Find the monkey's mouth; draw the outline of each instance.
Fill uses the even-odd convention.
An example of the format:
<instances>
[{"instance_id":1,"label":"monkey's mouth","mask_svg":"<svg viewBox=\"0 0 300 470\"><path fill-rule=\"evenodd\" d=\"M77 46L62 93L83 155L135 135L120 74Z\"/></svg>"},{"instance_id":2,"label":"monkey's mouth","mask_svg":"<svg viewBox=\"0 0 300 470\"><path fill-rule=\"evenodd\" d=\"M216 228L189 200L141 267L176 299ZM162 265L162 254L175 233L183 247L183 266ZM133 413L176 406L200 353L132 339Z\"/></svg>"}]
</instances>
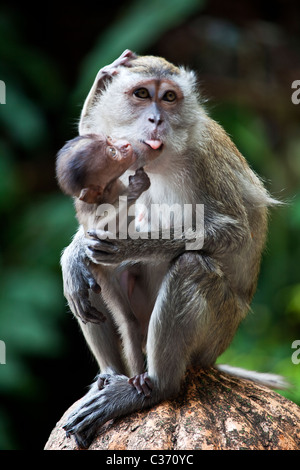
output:
<instances>
[{"instance_id":1,"label":"monkey's mouth","mask_svg":"<svg viewBox=\"0 0 300 470\"><path fill-rule=\"evenodd\" d=\"M161 151L163 146L163 142L160 140L146 140L142 142L144 143L148 146L153 150Z\"/></svg>"}]
</instances>

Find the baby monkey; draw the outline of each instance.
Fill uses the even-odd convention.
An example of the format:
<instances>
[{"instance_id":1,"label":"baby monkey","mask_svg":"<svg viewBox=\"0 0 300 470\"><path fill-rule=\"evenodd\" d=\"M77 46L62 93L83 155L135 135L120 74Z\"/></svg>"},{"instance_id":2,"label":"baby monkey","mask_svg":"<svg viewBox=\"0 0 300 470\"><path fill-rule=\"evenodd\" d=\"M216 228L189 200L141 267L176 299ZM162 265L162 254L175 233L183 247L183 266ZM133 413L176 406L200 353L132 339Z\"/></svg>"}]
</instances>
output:
<instances>
[{"instance_id":1,"label":"baby monkey","mask_svg":"<svg viewBox=\"0 0 300 470\"><path fill-rule=\"evenodd\" d=\"M127 211L134 204L141 194L150 187L150 179L142 168L138 168L134 175L129 176L129 183L127 187L118 178L135 163L139 154L139 143L135 143L135 148L127 141L123 139L114 139L103 134L85 134L77 137L67 142L57 155L56 168L56 173L59 185L63 192L75 198L75 204L77 219L84 229L85 233L92 236L95 228L103 230L108 221L107 217L103 219L103 211L96 211L101 204L112 204L116 209L113 214L118 220L119 212L118 202L120 196L127 196ZM98 323L105 320L104 314L90 307L86 309L86 303L90 301L82 295L82 307L78 315L84 323L88 321ZM91 280L94 284L90 286L96 294L100 292L101 272L98 264L95 272L91 263L89 268L98 282Z\"/></svg>"},{"instance_id":2,"label":"baby monkey","mask_svg":"<svg viewBox=\"0 0 300 470\"><path fill-rule=\"evenodd\" d=\"M120 195L126 195L131 203L135 201L150 185L150 180L142 168L138 169L134 175L129 177L129 186L126 188L122 182L118 179L128 168L134 164L137 159L138 153L127 140L120 140L113 139L102 134L86 134L75 138L67 142L63 148L58 153L56 165L56 171L59 185L66 194L77 197L79 200L89 204L115 203ZM77 208L77 215L80 220L81 217L81 210L89 210L86 205L80 204Z\"/></svg>"}]
</instances>

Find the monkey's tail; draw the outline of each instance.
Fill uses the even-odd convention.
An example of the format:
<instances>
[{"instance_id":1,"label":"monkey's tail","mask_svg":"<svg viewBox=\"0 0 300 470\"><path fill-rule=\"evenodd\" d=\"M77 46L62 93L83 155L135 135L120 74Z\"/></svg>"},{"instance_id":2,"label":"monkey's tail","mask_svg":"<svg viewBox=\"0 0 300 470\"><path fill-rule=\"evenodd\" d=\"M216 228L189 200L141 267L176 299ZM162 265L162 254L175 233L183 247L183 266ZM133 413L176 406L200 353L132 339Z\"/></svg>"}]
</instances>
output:
<instances>
[{"instance_id":1,"label":"monkey's tail","mask_svg":"<svg viewBox=\"0 0 300 470\"><path fill-rule=\"evenodd\" d=\"M291 387L291 384L282 376L270 373L263 373L255 371L249 371L245 369L228 365L220 364L216 364L215 366L219 371L227 373L234 376L255 382L259 384L264 385L272 389L279 389L283 390Z\"/></svg>"}]
</instances>

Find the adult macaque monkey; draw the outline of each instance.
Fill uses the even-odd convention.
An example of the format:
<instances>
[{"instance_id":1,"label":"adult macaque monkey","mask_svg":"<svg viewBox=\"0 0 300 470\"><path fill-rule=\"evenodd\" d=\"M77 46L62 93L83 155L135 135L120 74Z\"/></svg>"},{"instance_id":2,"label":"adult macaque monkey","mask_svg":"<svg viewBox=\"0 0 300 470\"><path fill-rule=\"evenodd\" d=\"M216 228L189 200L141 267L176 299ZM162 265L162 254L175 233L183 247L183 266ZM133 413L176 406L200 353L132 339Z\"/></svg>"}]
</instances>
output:
<instances>
[{"instance_id":1,"label":"adult macaque monkey","mask_svg":"<svg viewBox=\"0 0 300 470\"><path fill-rule=\"evenodd\" d=\"M222 128L207 115L197 91L195 73L173 65L161 58L149 56L139 57L126 50L112 65L100 70L84 105L79 126L80 135L101 133L131 142L139 140L146 150L130 170L143 166L152 184L137 200L150 210L154 204L181 205L204 205L204 244L197 250L185 250L182 239L153 239L137 238L100 240L95 230L91 238L86 238L81 227L62 257L64 291L71 307L80 304L81 298L89 296L90 308L104 310L108 321L99 324L79 322L83 333L98 362L101 372L76 410L70 415L65 429L69 435L73 434L81 446L88 446L98 428L108 420L152 405L177 393L188 364L213 365L218 357L229 345L241 320L245 317L255 290L267 228L267 207L275 203ZM101 294L93 292L95 281L88 268L88 261L105 266L106 279L101 288ZM148 217L137 211L136 217L144 234L150 230ZM147 357L147 367L145 372L142 351L144 343ZM128 280L133 275L135 279L133 288ZM180 224L175 215L172 225ZM119 336L125 349L120 350ZM167 223L162 213L162 225ZM128 177L129 171L124 174L124 182ZM265 377L267 382L274 377Z\"/></svg>"}]
</instances>

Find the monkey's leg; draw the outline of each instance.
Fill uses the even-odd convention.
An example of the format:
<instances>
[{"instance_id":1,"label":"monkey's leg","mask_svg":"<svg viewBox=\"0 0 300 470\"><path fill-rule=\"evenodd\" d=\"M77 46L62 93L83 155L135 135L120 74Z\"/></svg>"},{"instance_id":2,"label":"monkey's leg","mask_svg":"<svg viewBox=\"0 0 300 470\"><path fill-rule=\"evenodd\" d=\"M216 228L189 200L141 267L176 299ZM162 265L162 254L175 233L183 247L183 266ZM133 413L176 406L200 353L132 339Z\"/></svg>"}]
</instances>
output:
<instances>
[{"instance_id":1,"label":"monkey's leg","mask_svg":"<svg viewBox=\"0 0 300 470\"><path fill-rule=\"evenodd\" d=\"M92 385L89 391L82 400L78 408L68 417L68 422L64 427L68 436L73 433L79 445L86 448L93 438L98 428L106 421L122 414L117 411L117 401L122 402L128 391L131 393L132 411L136 409L136 398L139 394L134 387L128 383L128 376L122 375L124 368L119 362L121 359L118 342L116 340L118 336L116 330L112 331L109 327L113 326L109 313L106 312L107 321L99 325L90 323L80 324L87 341L99 364L101 371L97 379ZM139 338L134 329L134 322L123 307L123 312L117 312L120 293L115 292L114 301L114 315L118 314L123 323L119 329L124 341L124 352L129 364L132 373L142 374L144 362ZM141 408L146 396L142 395L140 404L137 408ZM102 292L105 298L105 282L103 282ZM109 286L113 289L113 279ZM99 304L92 302L99 309ZM99 300L99 296L95 300Z\"/></svg>"},{"instance_id":2,"label":"monkey's leg","mask_svg":"<svg viewBox=\"0 0 300 470\"><path fill-rule=\"evenodd\" d=\"M65 250L61 260L64 285L64 292L73 313L77 318L87 342L97 361L102 372L119 373L125 373L125 367L121 355L119 337L114 322L101 293L93 286L99 286L96 281L96 275L98 275L97 281L102 283L105 291L108 280L111 276L111 271L109 272L98 265L93 267L92 271L88 270L85 261L85 254L82 242L84 238L84 232L82 227L80 227L72 242ZM93 313L95 322L90 322ZM100 321L104 317L106 321ZM84 310L88 307L88 311Z\"/></svg>"},{"instance_id":3,"label":"monkey's leg","mask_svg":"<svg viewBox=\"0 0 300 470\"><path fill-rule=\"evenodd\" d=\"M101 278L102 296L106 305L108 305L118 329L119 337L122 341L123 353L124 361L126 365L126 370L130 375L141 374L144 370L144 357L142 353L142 336L139 323L133 312L129 302L128 292L131 288L130 283L135 282L128 270L125 270L116 274L107 267Z\"/></svg>"},{"instance_id":4,"label":"monkey's leg","mask_svg":"<svg viewBox=\"0 0 300 470\"><path fill-rule=\"evenodd\" d=\"M204 254L189 251L179 256L163 280L151 317L148 330L147 349L148 376L153 400L157 401L175 395L179 390L181 382L188 365L192 363L204 366L213 365L218 357L229 345L239 324L246 306L233 292L226 277L217 262ZM141 384L146 380L142 373Z\"/></svg>"},{"instance_id":5,"label":"monkey's leg","mask_svg":"<svg viewBox=\"0 0 300 470\"><path fill-rule=\"evenodd\" d=\"M84 447L88 446L100 426L110 419L121 416L152 405L178 392L180 384L187 366L198 351L203 353L203 366L214 362L216 358L228 344L238 323L235 317L236 309L231 313L227 308L233 308L235 304L233 297L228 293L220 272L212 269L208 272L204 271L201 256L196 253L185 253L177 259L166 275L160 289L149 325L147 345L148 361L148 374L153 387L150 398L139 392L128 380L128 377L120 375L112 376L110 382L103 390L99 391L95 383L92 387L92 393L86 397L70 417L65 428L68 434L74 434L78 443ZM214 289L218 300L218 310L211 316L211 307L214 307L213 294ZM222 307L225 309L223 315L233 321L222 320Z\"/></svg>"},{"instance_id":6,"label":"monkey's leg","mask_svg":"<svg viewBox=\"0 0 300 470\"><path fill-rule=\"evenodd\" d=\"M218 357L228 346L234 335L242 316L236 297L231 290L228 281L218 265L213 259L194 252L186 252L178 258L165 278L159 293L156 304L151 317L148 331L147 350L148 374L153 385L153 390L158 390L159 399L166 398L173 395L179 391L181 381L188 365L192 363L204 366L213 365Z\"/></svg>"},{"instance_id":7,"label":"monkey's leg","mask_svg":"<svg viewBox=\"0 0 300 470\"><path fill-rule=\"evenodd\" d=\"M121 353L120 342L116 327L109 311L108 312L100 295L97 295L91 292L90 297L91 304L102 311L105 311L106 321L102 323L97 324L89 322L84 324L80 319L79 323L86 341L96 360L102 373L107 373L124 374L126 369L123 362Z\"/></svg>"}]
</instances>

